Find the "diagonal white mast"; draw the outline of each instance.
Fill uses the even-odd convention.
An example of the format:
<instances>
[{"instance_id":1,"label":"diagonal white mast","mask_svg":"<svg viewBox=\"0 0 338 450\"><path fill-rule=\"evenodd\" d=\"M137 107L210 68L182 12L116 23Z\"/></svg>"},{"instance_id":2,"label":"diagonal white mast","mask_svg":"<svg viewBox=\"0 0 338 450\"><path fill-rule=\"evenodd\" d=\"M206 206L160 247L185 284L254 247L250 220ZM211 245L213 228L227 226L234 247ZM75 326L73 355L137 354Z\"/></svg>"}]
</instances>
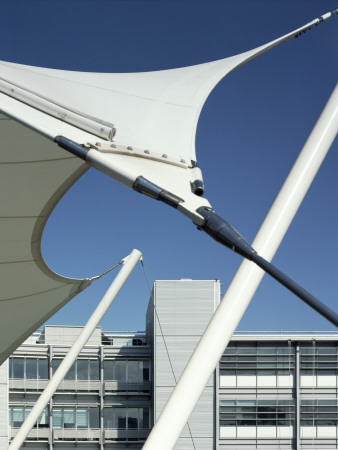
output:
<instances>
[{"instance_id":1,"label":"diagonal white mast","mask_svg":"<svg viewBox=\"0 0 338 450\"><path fill-rule=\"evenodd\" d=\"M211 376L229 341L251 300L264 274L262 270L248 261L244 260L234 278L195 350L162 412L143 447L143 450L172 450L178 439L203 390ZM337 85L284 184L273 204L252 245L269 261L272 259L330 147L338 131L338 85Z\"/></svg>"},{"instance_id":2,"label":"diagonal white mast","mask_svg":"<svg viewBox=\"0 0 338 450\"><path fill-rule=\"evenodd\" d=\"M103 297L78 337L44 390L18 431L8 449L11 450L19 450L40 415L55 392L79 354L94 331L100 321L119 292L142 255L138 250L134 249L131 254L122 260L123 266Z\"/></svg>"}]
</instances>

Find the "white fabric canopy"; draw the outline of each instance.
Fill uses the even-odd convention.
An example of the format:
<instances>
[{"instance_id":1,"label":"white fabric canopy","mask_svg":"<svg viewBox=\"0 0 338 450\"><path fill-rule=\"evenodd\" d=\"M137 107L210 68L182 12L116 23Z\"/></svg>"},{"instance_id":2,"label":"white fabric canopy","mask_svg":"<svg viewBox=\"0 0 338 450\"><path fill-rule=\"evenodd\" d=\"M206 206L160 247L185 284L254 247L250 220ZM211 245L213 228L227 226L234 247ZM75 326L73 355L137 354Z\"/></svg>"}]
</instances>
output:
<instances>
[{"instance_id":1,"label":"white fabric canopy","mask_svg":"<svg viewBox=\"0 0 338 450\"><path fill-rule=\"evenodd\" d=\"M109 161L127 168L133 179L142 176L183 199L190 212L203 205L209 205L208 201L191 193L191 182L198 176L190 161L196 161L195 136L199 114L208 95L222 77L249 61L319 21L316 20L285 36L251 51L225 59L195 66L155 72L120 74L82 73L32 67L4 62L0 62L0 111L4 113L0 118L0 182L1 186L0 215L1 244L0 267L1 286L0 301L0 363L4 361L19 344L78 292L88 285L91 281L69 279L56 274L47 267L41 255L40 245L43 228L52 210L61 197L88 167L81 160L61 149L52 140L61 135L79 144L89 143ZM117 131L112 143L112 123Z\"/></svg>"},{"instance_id":2,"label":"white fabric canopy","mask_svg":"<svg viewBox=\"0 0 338 450\"><path fill-rule=\"evenodd\" d=\"M196 160L195 149L195 135L198 118L202 107L207 97L216 84L226 75L245 63L297 34L308 25L285 36L255 49L235 56L204 64L169 70L139 73L96 73L74 72L41 68L0 62L0 79L34 92L43 97L72 110L114 124L117 130L116 141L127 146L132 146L187 160Z\"/></svg>"},{"instance_id":3,"label":"white fabric canopy","mask_svg":"<svg viewBox=\"0 0 338 450\"><path fill-rule=\"evenodd\" d=\"M41 255L40 245L43 228L49 215L62 195L86 169L86 165L76 158L55 150L56 146L45 138L7 117L0 115L0 131L1 141L0 164L0 240L1 244L0 263L1 288L0 295L0 362L4 361L14 349L42 323L89 283L81 280L68 279L57 275L46 266Z\"/></svg>"}]
</instances>

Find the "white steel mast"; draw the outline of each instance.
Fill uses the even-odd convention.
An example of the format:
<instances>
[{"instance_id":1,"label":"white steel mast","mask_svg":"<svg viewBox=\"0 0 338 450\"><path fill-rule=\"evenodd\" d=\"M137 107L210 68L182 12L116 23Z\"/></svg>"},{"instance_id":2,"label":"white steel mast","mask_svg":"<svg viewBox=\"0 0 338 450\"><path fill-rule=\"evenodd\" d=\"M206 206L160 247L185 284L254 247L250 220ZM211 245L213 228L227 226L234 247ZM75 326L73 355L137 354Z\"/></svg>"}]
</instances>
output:
<instances>
[{"instance_id":1,"label":"white steel mast","mask_svg":"<svg viewBox=\"0 0 338 450\"><path fill-rule=\"evenodd\" d=\"M131 273L142 256L142 253L134 249L131 254L124 258L122 267L118 274L99 303L78 337L72 346L48 384L25 420L8 448L10 450L19 450L40 415L57 389L63 379L99 323Z\"/></svg>"},{"instance_id":2,"label":"white steel mast","mask_svg":"<svg viewBox=\"0 0 338 450\"><path fill-rule=\"evenodd\" d=\"M142 449L147 450L169 450L173 449L201 394L229 342L231 337L247 308L264 274L263 270L245 259L241 265L195 350ZM254 240L253 245L269 262L273 257L329 149L338 132L338 85L337 85L316 124L271 208Z\"/></svg>"}]
</instances>

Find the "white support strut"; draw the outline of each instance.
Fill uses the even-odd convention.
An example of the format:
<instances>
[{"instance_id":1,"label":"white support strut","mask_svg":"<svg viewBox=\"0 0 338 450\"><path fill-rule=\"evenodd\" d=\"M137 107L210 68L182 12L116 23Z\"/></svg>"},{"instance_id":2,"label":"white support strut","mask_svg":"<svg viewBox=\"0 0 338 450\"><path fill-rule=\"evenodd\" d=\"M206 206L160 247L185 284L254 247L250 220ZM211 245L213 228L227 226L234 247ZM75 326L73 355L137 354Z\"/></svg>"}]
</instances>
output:
<instances>
[{"instance_id":1,"label":"white support strut","mask_svg":"<svg viewBox=\"0 0 338 450\"><path fill-rule=\"evenodd\" d=\"M246 310L264 274L263 270L248 260L244 260L237 272L180 378L150 434L142 450L173 450L175 445L197 402L230 340L232 335ZM338 85L337 85L302 150L263 223L252 245L266 260L271 261L301 203L330 147L338 131Z\"/></svg>"},{"instance_id":2,"label":"white support strut","mask_svg":"<svg viewBox=\"0 0 338 450\"><path fill-rule=\"evenodd\" d=\"M124 259L123 266L103 297L78 337L60 365L24 422L8 448L8 450L19 450L40 415L55 392L79 354L113 301L124 284L137 263L142 256L142 253L134 249L129 256Z\"/></svg>"}]
</instances>

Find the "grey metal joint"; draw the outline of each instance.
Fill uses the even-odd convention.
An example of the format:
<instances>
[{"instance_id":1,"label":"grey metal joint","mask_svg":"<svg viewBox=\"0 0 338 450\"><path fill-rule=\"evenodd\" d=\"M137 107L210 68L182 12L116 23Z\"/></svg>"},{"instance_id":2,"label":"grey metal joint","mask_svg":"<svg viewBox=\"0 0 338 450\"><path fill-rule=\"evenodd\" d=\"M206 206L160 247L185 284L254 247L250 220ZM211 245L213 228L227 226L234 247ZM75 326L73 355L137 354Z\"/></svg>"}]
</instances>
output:
<instances>
[{"instance_id":1,"label":"grey metal joint","mask_svg":"<svg viewBox=\"0 0 338 450\"><path fill-rule=\"evenodd\" d=\"M204 225L198 228L210 235L214 239L218 242L229 248L235 252L248 259L251 260L253 254L257 253L246 240L242 237L238 231L222 218L215 213L212 208L203 206L197 209L196 212L206 219Z\"/></svg>"},{"instance_id":2,"label":"grey metal joint","mask_svg":"<svg viewBox=\"0 0 338 450\"><path fill-rule=\"evenodd\" d=\"M64 149L78 157L86 161L88 150L89 149L87 149L81 145L63 136L56 136L54 140L60 147Z\"/></svg>"},{"instance_id":3,"label":"grey metal joint","mask_svg":"<svg viewBox=\"0 0 338 450\"><path fill-rule=\"evenodd\" d=\"M192 187L194 194L198 196L202 196L204 193L204 184L202 180L197 180L199 179L193 181L195 182L192 183Z\"/></svg>"},{"instance_id":4,"label":"grey metal joint","mask_svg":"<svg viewBox=\"0 0 338 450\"><path fill-rule=\"evenodd\" d=\"M177 208L179 203L183 202L184 200L172 193L163 189L142 176L139 176L135 181L133 185L134 190L150 197L156 199L165 203L172 207Z\"/></svg>"}]
</instances>

